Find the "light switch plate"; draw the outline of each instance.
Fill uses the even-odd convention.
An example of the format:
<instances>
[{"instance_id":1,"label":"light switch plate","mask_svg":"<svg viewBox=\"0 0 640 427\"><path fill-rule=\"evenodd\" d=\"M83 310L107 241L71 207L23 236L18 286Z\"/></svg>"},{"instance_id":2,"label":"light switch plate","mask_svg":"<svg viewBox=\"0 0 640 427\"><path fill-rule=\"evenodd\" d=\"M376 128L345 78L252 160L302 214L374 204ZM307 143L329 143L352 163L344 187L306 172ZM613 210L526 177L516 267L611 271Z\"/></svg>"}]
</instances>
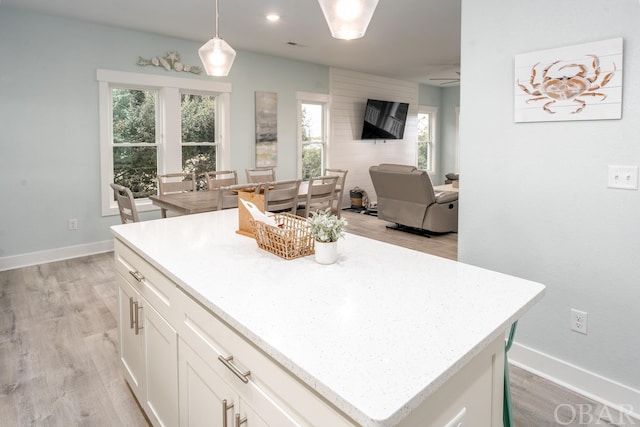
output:
<instances>
[{"instance_id":1,"label":"light switch plate","mask_svg":"<svg viewBox=\"0 0 640 427\"><path fill-rule=\"evenodd\" d=\"M638 190L638 166L628 166L608 165L608 187L621 189Z\"/></svg>"}]
</instances>

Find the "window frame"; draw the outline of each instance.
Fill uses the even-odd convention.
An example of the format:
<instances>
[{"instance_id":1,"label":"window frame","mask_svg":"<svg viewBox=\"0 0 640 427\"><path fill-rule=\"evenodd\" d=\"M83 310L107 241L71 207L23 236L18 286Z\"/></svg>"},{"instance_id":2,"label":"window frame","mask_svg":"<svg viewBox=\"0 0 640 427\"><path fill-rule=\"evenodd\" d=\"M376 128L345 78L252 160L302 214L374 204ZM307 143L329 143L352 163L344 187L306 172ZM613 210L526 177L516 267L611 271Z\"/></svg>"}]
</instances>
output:
<instances>
[{"instance_id":1,"label":"window frame","mask_svg":"<svg viewBox=\"0 0 640 427\"><path fill-rule=\"evenodd\" d=\"M309 144L320 144L323 145L321 175L328 166L329 152L331 146L329 133L330 125L330 95L317 93L305 92L296 92L297 106L297 170L297 175L298 179L302 179L302 162L303 146ZM302 141L302 104L313 104L323 106L322 118L323 122L323 140L310 142L307 143Z\"/></svg>"},{"instance_id":2,"label":"window frame","mask_svg":"<svg viewBox=\"0 0 640 427\"><path fill-rule=\"evenodd\" d=\"M96 75L98 83L99 101L101 209L102 216L119 215L117 204L113 199L113 192L109 184L113 182L113 133L112 120L113 116L111 92L112 88L122 88L148 90L156 90L158 94L156 113L156 128L157 166L159 174L182 170L181 111L181 93L185 92L216 96L216 163L220 169L230 167L230 105L231 83L216 82L192 79L98 69ZM136 209L141 212L160 209L147 198L136 199Z\"/></svg>"},{"instance_id":3,"label":"window frame","mask_svg":"<svg viewBox=\"0 0 640 427\"><path fill-rule=\"evenodd\" d=\"M420 114L429 114L429 127L431 140L429 144L431 149L431 156L428 160L428 166L426 170L428 174L432 176L437 174L437 164L436 160L437 156L437 136L438 132L437 125L437 120L438 108L433 106L423 105L419 105L417 114L416 115L416 132ZM416 133L416 149L415 164L418 168L419 149L418 151L419 143L418 137Z\"/></svg>"}]
</instances>

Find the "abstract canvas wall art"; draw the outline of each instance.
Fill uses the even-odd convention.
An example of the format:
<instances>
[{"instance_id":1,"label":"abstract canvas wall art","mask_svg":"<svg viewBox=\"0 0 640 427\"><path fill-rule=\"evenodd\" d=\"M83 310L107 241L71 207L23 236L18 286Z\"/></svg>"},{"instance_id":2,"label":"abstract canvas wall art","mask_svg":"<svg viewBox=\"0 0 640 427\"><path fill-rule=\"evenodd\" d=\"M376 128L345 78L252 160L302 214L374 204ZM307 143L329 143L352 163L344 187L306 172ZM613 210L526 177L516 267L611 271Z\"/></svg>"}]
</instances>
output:
<instances>
[{"instance_id":1,"label":"abstract canvas wall art","mask_svg":"<svg viewBox=\"0 0 640 427\"><path fill-rule=\"evenodd\" d=\"M256 92L255 97L255 107L256 111L255 116L256 138L256 167L264 167L277 166L277 94L270 92Z\"/></svg>"},{"instance_id":2,"label":"abstract canvas wall art","mask_svg":"<svg viewBox=\"0 0 640 427\"><path fill-rule=\"evenodd\" d=\"M602 41L522 54L515 56L514 110L516 122L618 119L622 117L623 38Z\"/></svg>"}]
</instances>

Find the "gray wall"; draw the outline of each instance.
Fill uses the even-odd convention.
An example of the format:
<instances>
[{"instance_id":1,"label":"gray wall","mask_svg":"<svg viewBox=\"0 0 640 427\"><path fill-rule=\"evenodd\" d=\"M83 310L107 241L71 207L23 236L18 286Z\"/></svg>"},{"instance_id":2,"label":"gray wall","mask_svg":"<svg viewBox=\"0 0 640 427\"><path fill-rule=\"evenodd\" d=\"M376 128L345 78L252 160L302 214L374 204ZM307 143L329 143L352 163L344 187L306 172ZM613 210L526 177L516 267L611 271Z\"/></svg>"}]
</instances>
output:
<instances>
[{"instance_id":1,"label":"gray wall","mask_svg":"<svg viewBox=\"0 0 640 427\"><path fill-rule=\"evenodd\" d=\"M0 18L0 160L0 258L110 240L109 226L118 223L118 217L100 217L99 142L97 68L205 79L215 78L167 71L161 68L136 66L138 55L148 58L176 50L185 64L199 65L199 43L41 15L0 7ZM269 91L278 93L279 163L277 173L280 178L296 177L296 91L329 93L329 67L239 51L230 76L219 80L232 82L231 111L232 167L241 171L254 165L254 91ZM78 231L67 231L68 218L78 218ZM143 219L158 218L159 212L143 213Z\"/></svg>"},{"instance_id":2,"label":"gray wall","mask_svg":"<svg viewBox=\"0 0 640 427\"><path fill-rule=\"evenodd\" d=\"M459 245L459 260L541 282L547 286L546 297L519 323L518 342L575 366L636 389L640 389L640 340L638 334L640 327L640 192L607 188L607 165L640 165L640 84L636 79L640 65L640 6L637 1L541 0L533 5L509 0L462 0L462 51L461 122L461 199ZM514 56L523 53L608 39L624 37L623 119L617 120L530 123L514 123ZM589 313L588 336L570 331L570 307ZM492 25L483 17L500 16L500 25Z\"/></svg>"}]
</instances>

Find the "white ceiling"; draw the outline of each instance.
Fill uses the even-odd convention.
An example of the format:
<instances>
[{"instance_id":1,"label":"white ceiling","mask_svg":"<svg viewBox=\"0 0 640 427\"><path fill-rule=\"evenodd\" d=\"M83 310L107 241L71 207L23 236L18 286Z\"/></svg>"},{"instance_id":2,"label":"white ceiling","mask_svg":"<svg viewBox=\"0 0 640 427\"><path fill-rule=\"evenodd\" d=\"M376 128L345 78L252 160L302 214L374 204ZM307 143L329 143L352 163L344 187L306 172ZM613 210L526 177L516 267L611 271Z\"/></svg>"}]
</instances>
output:
<instances>
[{"instance_id":1,"label":"white ceiling","mask_svg":"<svg viewBox=\"0 0 640 427\"><path fill-rule=\"evenodd\" d=\"M235 49L274 55L405 80L438 85L443 81L430 78L458 78L460 59L460 0L380 0L365 36L357 40L345 41L332 38L317 0L219 0L220 24L219 35ZM204 43L215 34L214 0L104 0L100 1L82 0L0 0L3 7L7 6L191 40ZM272 12L278 13L282 18L276 23L267 22L265 15ZM289 42L298 43L294 47Z\"/></svg>"}]
</instances>

